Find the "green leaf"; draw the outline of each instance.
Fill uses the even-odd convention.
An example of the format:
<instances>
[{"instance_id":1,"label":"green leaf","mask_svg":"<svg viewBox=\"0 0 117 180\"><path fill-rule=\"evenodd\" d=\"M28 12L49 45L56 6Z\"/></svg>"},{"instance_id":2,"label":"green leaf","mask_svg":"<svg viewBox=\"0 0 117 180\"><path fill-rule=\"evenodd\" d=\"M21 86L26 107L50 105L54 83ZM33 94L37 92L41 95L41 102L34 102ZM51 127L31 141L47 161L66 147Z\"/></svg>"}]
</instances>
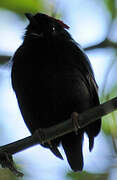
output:
<instances>
[{"instance_id":1,"label":"green leaf","mask_svg":"<svg viewBox=\"0 0 117 180\"><path fill-rule=\"evenodd\" d=\"M4 8L10 10L21 14L27 12L31 12L33 13L44 10L44 1L42 0L0 0L0 8Z\"/></svg>"},{"instance_id":2,"label":"green leaf","mask_svg":"<svg viewBox=\"0 0 117 180\"><path fill-rule=\"evenodd\" d=\"M72 180L107 180L109 175L108 172L100 174L96 173L91 173L84 171L82 172L75 173L73 172L69 172L67 175L67 177L71 179Z\"/></svg>"},{"instance_id":3,"label":"green leaf","mask_svg":"<svg viewBox=\"0 0 117 180\"><path fill-rule=\"evenodd\" d=\"M110 135L116 138L117 138L117 111L113 112L104 117L102 121L102 129L104 132L105 133L108 135Z\"/></svg>"},{"instance_id":4,"label":"green leaf","mask_svg":"<svg viewBox=\"0 0 117 180\"><path fill-rule=\"evenodd\" d=\"M113 19L114 17L115 19L116 11L116 7L115 3L116 5L115 0L104 0L104 2L109 12L111 13Z\"/></svg>"},{"instance_id":5,"label":"green leaf","mask_svg":"<svg viewBox=\"0 0 117 180\"><path fill-rule=\"evenodd\" d=\"M110 135L116 138L117 138L117 111L115 111L103 117L102 124L102 129L104 132L105 133L108 135ZM103 99L106 103L106 101L113 98L117 96L117 85L115 85L109 93L105 95L105 98Z\"/></svg>"},{"instance_id":6,"label":"green leaf","mask_svg":"<svg viewBox=\"0 0 117 180\"><path fill-rule=\"evenodd\" d=\"M14 176L16 175L12 175L14 174L8 169L0 168L0 179L3 180L18 180L20 179Z\"/></svg>"}]
</instances>

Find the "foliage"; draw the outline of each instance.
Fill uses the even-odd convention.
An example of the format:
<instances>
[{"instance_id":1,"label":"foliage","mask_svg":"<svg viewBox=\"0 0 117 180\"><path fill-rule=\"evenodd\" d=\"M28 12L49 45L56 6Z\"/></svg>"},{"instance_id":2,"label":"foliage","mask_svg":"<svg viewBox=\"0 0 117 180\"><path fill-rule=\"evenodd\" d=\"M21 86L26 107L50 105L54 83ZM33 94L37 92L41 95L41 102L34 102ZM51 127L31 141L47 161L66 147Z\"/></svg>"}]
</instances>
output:
<instances>
[{"instance_id":1,"label":"foliage","mask_svg":"<svg viewBox=\"0 0 117 180\"><path fill-rule=\"evenodd\" d=\"M104 0L104 2L108 10L112 16L112 18L116 18L114 17L117 16L117 12L116 14L117 9L116 4L116 0Z\"/></svg>"},{"instance_id":2,"label":"foliage","mask_svg":"<svg viewBox=\"0 0 117 180\"><path fill-rule=\"evenodd\" d=\"M0 8L3 8L13 11L17 13L22 14L26 12L30 12L34 13L40 11L44 11L45 9L44 2L46 1L40 0L0 0Z\"/></svg>"},{"instance_id":3,"label":"foliage","mask_svg":"<svg viewBox=\"0 0 117 180\"><path fill-rule=\"evenodd\" d=\"M117 138L117 111L115 111L109 114L104 117L103 118L102 124L102 128L105 134L106 133L108 135L110 135L116 138ZM106 101L113 98L117 96L117 85L115 85L108 94L105 95L104 100Z\"/></svg>"},{"instance_id":4,"label":"foliage","mask_svg":"<svg viewBox=\"0 0 117 180\"><path fill-rule=\"evenodd\" d=\"M85 171L83 172L77 172L79 173L69 172L67 175L67 177L72 180L108 180L108 178L109 174L106 172L102 174L92 173L90 173Z\"/></svg>"},{"instance_id":5,"label":"foliage","mask_svg":"<svg viewBox=\"0 0 117 180\"><path fill-rule=\"evenodd\" d=\"M0 179L3 180L17 180L19 179L15 176L13 174L10 170L6 169L0 169Z\"/></svg>"}]
</instances>

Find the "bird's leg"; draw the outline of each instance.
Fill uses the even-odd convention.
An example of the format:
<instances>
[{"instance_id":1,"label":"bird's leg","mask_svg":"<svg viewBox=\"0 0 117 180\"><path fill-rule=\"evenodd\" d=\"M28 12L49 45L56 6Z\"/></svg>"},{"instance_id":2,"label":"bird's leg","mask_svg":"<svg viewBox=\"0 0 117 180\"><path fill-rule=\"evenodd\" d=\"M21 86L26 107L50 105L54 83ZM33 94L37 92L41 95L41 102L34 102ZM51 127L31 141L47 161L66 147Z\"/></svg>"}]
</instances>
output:
<instances>
[{"instance_id":1,"label":"bird's leg","mask_svg":"<svg viewBox=\"0 0 117 180\"><path fill-rule=\"evenodd\" d=\"M73 112L72 114L72 118L74 129L76 136L78 133L78 129L80 128L78 122L78 113L77 112Z\"/></svg>"}]
</instances>

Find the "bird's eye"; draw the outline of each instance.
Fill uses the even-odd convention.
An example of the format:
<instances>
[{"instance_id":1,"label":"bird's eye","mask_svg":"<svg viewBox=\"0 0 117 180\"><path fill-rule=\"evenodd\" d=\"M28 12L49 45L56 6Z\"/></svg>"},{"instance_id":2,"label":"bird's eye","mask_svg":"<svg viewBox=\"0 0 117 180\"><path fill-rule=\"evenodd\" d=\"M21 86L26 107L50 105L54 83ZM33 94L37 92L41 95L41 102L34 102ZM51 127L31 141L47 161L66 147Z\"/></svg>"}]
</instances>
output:
<instances>
[{"instance_id":1,"label":"bird's eye","mask_svg":"<svg viewBox=\"0 0 117 180\"><path fill-rule=\"evenodd\" d=\"M55 27L52 27L52 30L54 34L55 32Z\"/></svg>"},{"instance_id":2,"label":"bird's eye","mask_svg":"<svg viewBox=\"0 0 117 180\"><path fill-rule=\"evenodd\" d=\"M55 27L51 28L54 30L52 31L55 31Z\"/></svg>"}]
</instances>

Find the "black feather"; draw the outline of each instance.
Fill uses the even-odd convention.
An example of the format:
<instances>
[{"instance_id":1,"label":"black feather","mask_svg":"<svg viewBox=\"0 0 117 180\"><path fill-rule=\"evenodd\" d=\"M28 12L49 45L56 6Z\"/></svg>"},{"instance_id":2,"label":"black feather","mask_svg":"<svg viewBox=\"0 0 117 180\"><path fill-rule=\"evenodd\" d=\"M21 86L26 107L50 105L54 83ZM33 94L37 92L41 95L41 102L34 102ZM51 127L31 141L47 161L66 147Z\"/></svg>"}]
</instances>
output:
<instances>
[{"instance_id":1,"label":"black feather","mask_svg":"<svg viewBox=\"0 0 117 180\"><path fill-rule=\"evenodd\" d=\"M13 58L12 77L12 82L13 88L16 94L19 106L25 122L31 133L34 133L36 129L41 128L46 128L59 123L66 120L71 117L72 112L77 112L79 113L84 111L99 104L98 89L94 76L91 65L88 58L84 52L78 44L74 41L70 35L65 29L67 26L59 21L46 15L38 13L35 16L27 14L30 21L25 34L23 43L16 52ZM83 135L85 131L89 138L89 149L92 150L94 142L94 137L99 133L101 124L101 120L98 120L85 128L81 130L77 136L73 133L64 136L51 141L51 144L48 143L44 144L44 147L48 147L56 156L62 159L62 157L57 147L61 142L63 147L69 163L71 167L74 171L82 170L83 166L83 158L82 151Z\"/></svg>"}]
</instances>

